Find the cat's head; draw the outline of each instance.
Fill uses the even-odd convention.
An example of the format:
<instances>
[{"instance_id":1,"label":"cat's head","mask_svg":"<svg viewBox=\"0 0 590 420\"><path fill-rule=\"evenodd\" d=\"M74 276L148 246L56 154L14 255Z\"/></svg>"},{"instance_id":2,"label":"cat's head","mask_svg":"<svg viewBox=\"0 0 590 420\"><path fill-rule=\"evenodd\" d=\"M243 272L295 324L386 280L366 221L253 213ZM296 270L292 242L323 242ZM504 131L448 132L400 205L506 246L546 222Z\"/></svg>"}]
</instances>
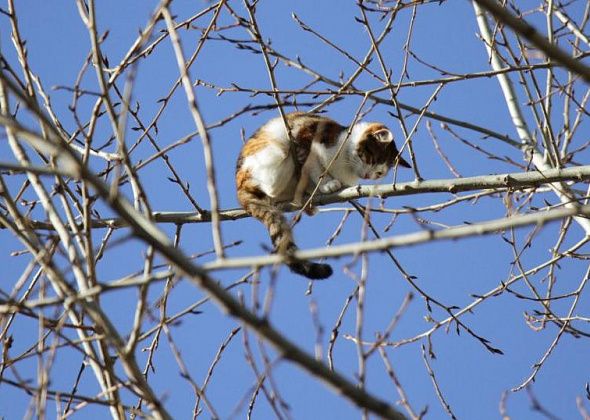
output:
<instances>
[{"instance_id":1,"label":"cat's head","mask_svg":"<svg viewBox=\"0 0 590 420\"><path fill-rule=\"evenodd\" d=\"M359 177L365 179L378 179L384 177L390 169L397 164L401 166L409 168L411 167L400 155L393 140L393 135L389 129L382 124L378 123L359 123L356 128L353 143L354 143L356 159L356 170Z\"/></svg>"}]
</instances>

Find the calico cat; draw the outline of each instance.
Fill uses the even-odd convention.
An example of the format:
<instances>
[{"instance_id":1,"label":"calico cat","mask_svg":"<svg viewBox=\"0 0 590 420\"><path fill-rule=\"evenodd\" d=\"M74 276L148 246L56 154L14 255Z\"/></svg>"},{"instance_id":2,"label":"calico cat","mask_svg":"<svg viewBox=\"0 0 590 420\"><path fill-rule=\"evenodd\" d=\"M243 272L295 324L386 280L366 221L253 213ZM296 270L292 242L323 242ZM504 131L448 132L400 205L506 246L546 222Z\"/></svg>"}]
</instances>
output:
<instances>
[{"instance_id":1,"label":"calico cat","mask_svg":"<svg viewBox=\"0 0 590 420\"><path fill-rule=\"evenodd\" d=\"M236 179L238 200L246 212L259 220L267 227L276 252L287 257L287 264L292 271L311 279L321 279L329 277L332 273L331 265L298 260L292 256L296 250L291 227L285 218L278 203L289 202L301 207L304 193L311 193L317 186L320 193L333 193L345 187L356 185L359 179L379 179L386 175L389 169L396 164L406 167L411 167L400 155L394 143L392 133L381 123L358 122L350 130L329 118L315 114L296 112L285 116L291 132L291 141L283 120L279 117L270 120L257 131L243 146L236 166Z\"/></svg>"}]
</instances>

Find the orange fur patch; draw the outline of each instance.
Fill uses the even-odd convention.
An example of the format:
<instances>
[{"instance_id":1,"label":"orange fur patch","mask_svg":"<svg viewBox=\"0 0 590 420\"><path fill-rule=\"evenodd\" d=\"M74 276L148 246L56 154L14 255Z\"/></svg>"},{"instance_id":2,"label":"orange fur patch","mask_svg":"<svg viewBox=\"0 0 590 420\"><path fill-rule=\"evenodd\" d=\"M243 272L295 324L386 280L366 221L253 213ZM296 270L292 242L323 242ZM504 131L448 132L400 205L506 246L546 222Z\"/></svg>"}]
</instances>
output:
<instances>
[{"instance_id":1,"label":"orange fur patch","mask_svg":"<svg viewBox=\"0 0 590 420\"><path fill-rule=\"evenodd\" d=\"M247 157L257 153L259 151L267 146L271 141L267 134L261 130L248 140L242 149L241 156L243 157Z\"/></svg>"},{"instance_id":2,"label":"orange fur patch","mask_svg":"<svg viewBox=\"0 0 590 420\"><path fill-rule=\"evenodd\" d=\"M237 171L236 176L236 183L238 190L242 190L247 184L251 179L251 175L249 171L241 169Z\"/></svg>"},{"instance_id":3,"label":"orange fur patch","mask_svg":"<svg viewBox=\"0 0 590 420\"><path fill-rule=\"evenodd\" d=\"M251 174L249 170L239 169L236 174L236 181L238 201L244 208L252 199L256 199L260 200L268 197L266 195L252 179Z\"/></svg>"}]
</instances>

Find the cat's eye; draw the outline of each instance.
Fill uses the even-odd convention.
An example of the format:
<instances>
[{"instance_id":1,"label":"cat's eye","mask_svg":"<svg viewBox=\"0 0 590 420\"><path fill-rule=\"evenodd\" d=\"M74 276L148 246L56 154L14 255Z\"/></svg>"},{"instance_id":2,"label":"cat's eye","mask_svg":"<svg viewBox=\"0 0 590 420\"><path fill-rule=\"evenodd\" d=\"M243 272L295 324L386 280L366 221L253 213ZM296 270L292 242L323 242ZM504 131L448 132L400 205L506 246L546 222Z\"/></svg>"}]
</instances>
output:
<instances>
[{"instance_id":1,"label":"cat's eye","mask_svg":"<svg viewBox=\"0 0 590 420\"><path fill-rule=\"evenodd\" d=\"M383 176L383 172L381 171L377 171L376 174L377 177L379 178Z\"/></svg>"}]
</instances>

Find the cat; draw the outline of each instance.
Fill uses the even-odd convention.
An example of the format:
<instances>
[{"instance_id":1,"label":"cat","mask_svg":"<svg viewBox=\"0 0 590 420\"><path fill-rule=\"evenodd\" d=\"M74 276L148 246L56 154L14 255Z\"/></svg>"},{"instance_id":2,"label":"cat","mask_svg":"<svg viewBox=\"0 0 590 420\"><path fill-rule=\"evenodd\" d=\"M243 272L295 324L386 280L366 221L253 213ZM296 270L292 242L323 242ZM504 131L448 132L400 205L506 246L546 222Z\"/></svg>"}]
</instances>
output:
<instances>
[{"instance_id":1,"label":"cat","mask_svg":"<svg viewBox=\"0 0 590 420\"><path fill-rule=\"evenodd\" d=\"M380 179L396 164L406 167L411 167L400 155L395 145L391 131L380 123L358 122L350 130L331 119L317 114L297 112L285 115L291 134L291 141L283 119L279 117L273 118L260 128L243 146L236 165L236 181L238 200L246 212L261 221L267 228L276 252L286 257L288 266L293 272L311 279L325 279L333 273L330 265L299 260L292 256L296 250L291 227L283 215L280 203L291 203L299 207L303 202L303 195L313 192L317 188L322 193L332 193L357 184L360 179Z\"/></svg>"}]
</instances>

